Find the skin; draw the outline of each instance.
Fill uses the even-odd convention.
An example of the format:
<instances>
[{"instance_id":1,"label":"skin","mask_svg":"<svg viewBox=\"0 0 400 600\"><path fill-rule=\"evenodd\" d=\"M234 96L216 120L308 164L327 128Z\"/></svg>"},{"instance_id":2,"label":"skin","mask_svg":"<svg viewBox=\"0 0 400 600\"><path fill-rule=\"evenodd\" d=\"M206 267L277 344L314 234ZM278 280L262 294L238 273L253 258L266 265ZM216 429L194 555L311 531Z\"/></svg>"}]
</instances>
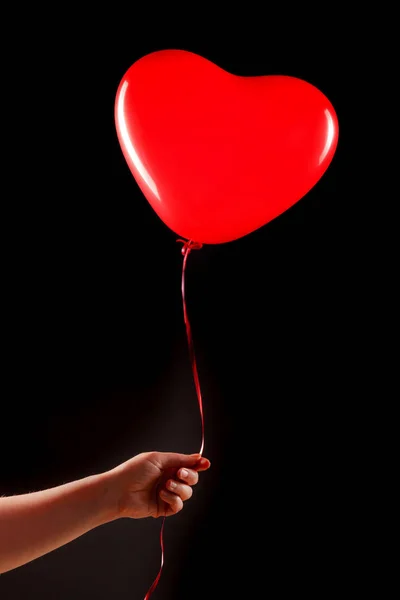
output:
<instances>
[{"instance_id":1,"label":"skin","mask_svg":"<svg viewBox=\"0 0 400 600\"><path fill-rule=\"evenodd\" d=\"M185 502L192 497L193 487L199 482L199 473L210 468L210 461L199 454L188 455L153 451L142 453L108 471L45 490L14 496L0 498L0 573L14 569L52 551L97 527L120 518L131 518L135 519L169 517L181 511Z\"/></svg>"}]
</instances>

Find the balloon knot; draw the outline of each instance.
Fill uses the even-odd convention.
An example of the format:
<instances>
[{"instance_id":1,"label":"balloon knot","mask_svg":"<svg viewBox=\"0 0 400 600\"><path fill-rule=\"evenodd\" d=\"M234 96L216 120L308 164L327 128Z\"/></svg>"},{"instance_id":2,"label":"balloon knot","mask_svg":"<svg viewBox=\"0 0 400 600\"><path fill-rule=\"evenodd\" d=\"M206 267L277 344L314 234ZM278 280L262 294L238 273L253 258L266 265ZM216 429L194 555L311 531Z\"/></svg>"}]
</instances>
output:
<instances>
[{"instance_id":1,"label":"balloon knot","mask_svg":"<svg viewBox=\"0 0 400 600\"><path fill-rule=\"evenodd\" d=\"M181 244L183 244L181 251L182 255L184 255L192 250L199 249L201 249L203 245L202 243L191 240L188 240L178 239L175 241L183 243Z\"/></svg>"}]
</instances>

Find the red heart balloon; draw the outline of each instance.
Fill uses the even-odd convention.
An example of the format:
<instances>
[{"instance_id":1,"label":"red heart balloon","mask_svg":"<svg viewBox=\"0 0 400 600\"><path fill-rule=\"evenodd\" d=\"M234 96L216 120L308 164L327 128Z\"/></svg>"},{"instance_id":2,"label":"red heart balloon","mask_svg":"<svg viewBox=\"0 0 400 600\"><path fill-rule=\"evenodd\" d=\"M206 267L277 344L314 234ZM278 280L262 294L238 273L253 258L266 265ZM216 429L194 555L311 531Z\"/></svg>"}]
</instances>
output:
<instances>
[{"instance_id":1,"label":"red heart balloon","mask_svg":"<svg viewBox=\"0 0 400 600\"><path fill-rule=\"evenodd\" d=\"M331 163L338 142L338 120L333 106L323 93L310 83L295 77L281 75L249 77L233 75L206 59L191 52L179 50L164 50L151 53L134 62L120 81L115 100L115 120L118 139L129 168L147 200L166 225L181 237L201 243L215 244L235 240L261 227L295 204L316 184Z\"/></svg>"}]
</instances>

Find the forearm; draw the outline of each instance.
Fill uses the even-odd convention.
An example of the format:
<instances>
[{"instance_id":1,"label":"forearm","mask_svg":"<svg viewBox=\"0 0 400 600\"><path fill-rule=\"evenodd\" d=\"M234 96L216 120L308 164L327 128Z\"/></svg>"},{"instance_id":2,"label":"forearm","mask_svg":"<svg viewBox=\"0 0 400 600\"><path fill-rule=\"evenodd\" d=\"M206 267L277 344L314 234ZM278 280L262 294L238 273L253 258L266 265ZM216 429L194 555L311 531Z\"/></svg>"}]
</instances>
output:
<instances>
[{"instance_id":1,"label":"forearm","mask_svg":"<svg viewBox=\"0 0 400 600\"><path fill-rule=\"evenodd\" d=\"M50 489L17 496L0 498L0 573L8 571L37 558L75 539L96 527L114 518L109 489L109 473L103 473L69 483Z\"/></svg>"}]
</instances>

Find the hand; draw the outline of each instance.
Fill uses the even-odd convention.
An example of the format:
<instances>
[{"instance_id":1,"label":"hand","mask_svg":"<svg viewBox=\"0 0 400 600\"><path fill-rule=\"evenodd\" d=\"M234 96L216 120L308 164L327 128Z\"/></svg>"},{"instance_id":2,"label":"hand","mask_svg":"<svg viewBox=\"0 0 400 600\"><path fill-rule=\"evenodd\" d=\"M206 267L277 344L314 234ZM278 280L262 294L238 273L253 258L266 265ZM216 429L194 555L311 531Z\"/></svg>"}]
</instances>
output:
<instances>
[{"instance_id":1,"label":"hand","mask_svg":"<svg viewBox=\"0 0 400 600\"><path fill-rule=\"evenodd\" d=\"M210 466L210 461L199 454L190 455L175 453L153 451L142 453L121 464L108 473L110 479L117 512L116 518L125 517L138 518L170 516L175 514L182 510L184 502L190 499L193 493L192 487L198 483L199 477L199 472L207 470Z\"/></svg>"}]
</instances>

